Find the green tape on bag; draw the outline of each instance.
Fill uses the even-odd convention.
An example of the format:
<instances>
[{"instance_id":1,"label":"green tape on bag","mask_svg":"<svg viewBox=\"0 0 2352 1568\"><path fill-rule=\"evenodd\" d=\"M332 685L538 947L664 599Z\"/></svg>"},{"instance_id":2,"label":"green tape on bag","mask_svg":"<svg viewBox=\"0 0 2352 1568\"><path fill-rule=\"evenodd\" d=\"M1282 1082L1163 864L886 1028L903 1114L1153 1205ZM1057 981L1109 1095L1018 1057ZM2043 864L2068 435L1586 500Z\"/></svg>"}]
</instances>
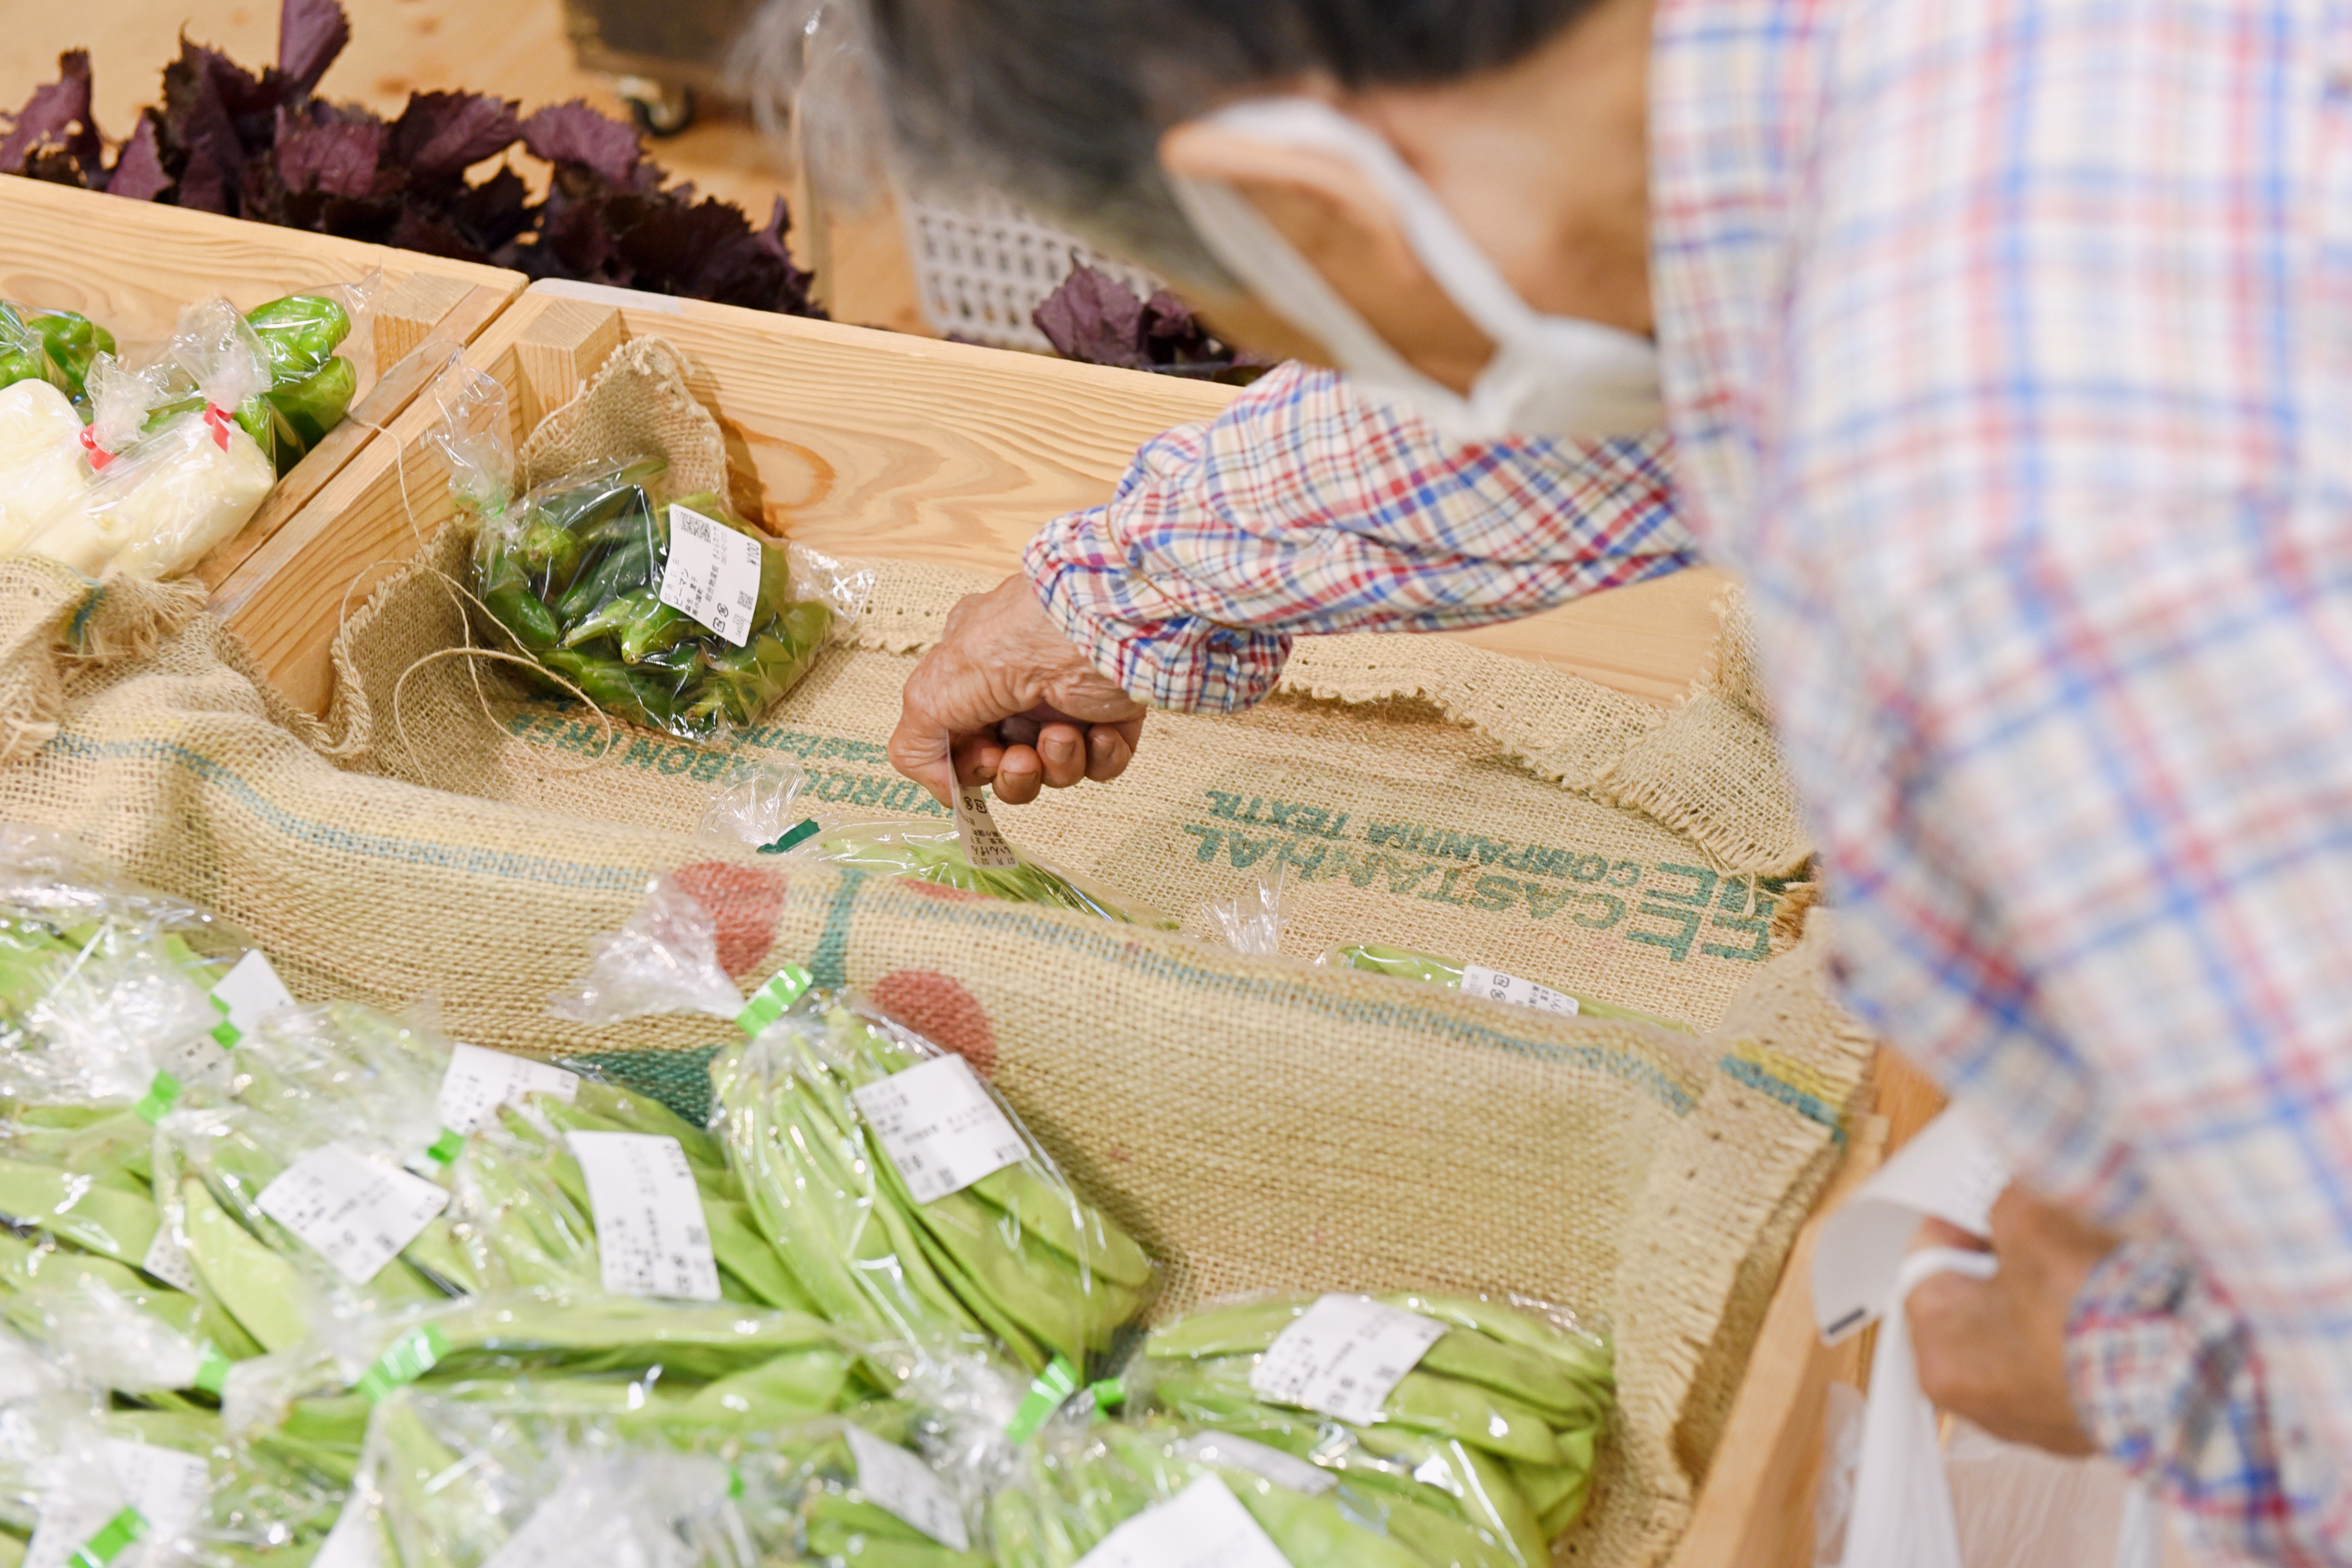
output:
<instances>
[{"instance_id":1,"label":"green tape on bag","mask_svg":"<svg viewBox=\"0 0 2352 1568\"><path fill-rule=\"evenodd\" d=\"M193 1387L217 1396L222 1396L232 1363L217 1346L206 1342L202 1345L199 1364L193 1381Z\"/></svg>"},{"instance_id":2,"label":"green tape on bag","mask_svg":"<svg viewBox=\"0 0 2352 1568\"><path fill-rule=\"evenodd\" d=\"M68 1568L106 1568L129 1546L144 1535L148 1527L146 1519L133 1507L125 1507L110 1520L101 1529L78 1548L68 1560Z\"/></svg>"},{"instance_id":3,"label":"green tape on bag","mask_svg":"<svg viewBox=\"0 0 2352 1568\"><path fill-rule=\"evenodd\" d=\"M813 981L809 970L798 964L788 964L755 991L736 1019L737 1026L747 1036L756 1036L781 1017L808 989Z\"/></svg>"},{"instance_id":4,"label":"green tape on bag","mask_svg":"<svg viewBox=\"0 0 2352 1568\"><path fill-rule=\"evenodd\" d=\"M1127 1404L1127 1390L1122 1379L1112 1378L1094 1383L1087 1391L1092 1402L1096 1421L1108 1420Z\"/></svg>"},{"instance_id":5,"label":"green tape on bag","mask_svg":"<svg viewBox=\"0 0 2352 1568\"><path fill-rule=\"evenodd\" d=\"M222 1021L209 1032L211 1038L225 1049L234 1049L242 1037L242 1032L230 1019L230 1005L214 993L206 992L206 998L223 1016Z\"/></svg>"},{"instance_id":6,"label":"green tape on bag","mask_svg":"<svg viewBox=\"0 0 2352 1568\"><path fill-rule=\"evenodd\" d=\"M465 1134L445 1128L425 1152L426 1156L436 1163L445 1166L452 1165L465 1148Z\"/></svg>"},{"instance_id":7,"label":"green tape on bag","mask_svg":"<svg viewBox=\"0 0 2352 1568\"><path fill-rule=\"evenodd\" d=\"M354 1389L373 1404L395 1390L416 1380L436 1364L451 1349L446 1338L436 1324L426 1323L408 1331L394 1341L355 1384Z\"/></svg>"},{"instance_id":8,"label":"green tape on bag","mask_svg":"<svg viewBox=\"0 0 2352 1568\"><path fill-rule=\"evenodd\" d=\"M786 853L803 842L822 831L821 826L814 818L805 819L786 831L772 841L759 847L756 852L763 855Z\"/></svg>"},{"instance_id":9,"label":"green tape on bag","mask_svg":"<svg viewBox=\"0 0 2352 1568\"><path fill-rule=\"evenodd\" d=\"M133 1107L135 1112L151 1125L157 1123L172 1110L183 1089L181 1082L170 1073L159 1071L151 1082L145 1094Z\"/></svg>"},{"instance_id":10,"label":"green tape on bag","mask_svg":"<svg viewBox=\"0 0 2352 1568\"><path fill-rule=\"evenodd\" d=\"M1049 1366L1034 1380L1007 1428L1007 1437L1015 1444L1024 1443L1034 1436L1078 1388L1078 1373L1066 1357L1056 1356Z\"/></svg>"}]
</instances>

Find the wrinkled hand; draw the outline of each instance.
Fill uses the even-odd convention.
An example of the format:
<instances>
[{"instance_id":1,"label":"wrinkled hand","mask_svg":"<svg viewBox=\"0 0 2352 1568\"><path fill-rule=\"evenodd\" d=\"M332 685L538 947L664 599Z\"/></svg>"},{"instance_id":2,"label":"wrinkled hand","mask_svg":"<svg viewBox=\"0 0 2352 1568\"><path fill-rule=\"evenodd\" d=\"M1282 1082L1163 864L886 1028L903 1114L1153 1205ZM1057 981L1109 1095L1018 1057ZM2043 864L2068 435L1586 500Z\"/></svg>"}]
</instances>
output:
<instances>
[{"instance_id":1,"label":"wrinkled hand","mask_svg":"<svg viewBox=\"0 0 2352 1568\"><path fill-rule=\"evenodd\" d=\"M1916 1286L1906 1303L1922 1389L1937 1406L1967 1418L1995 1437L2068 1456L2095 1451L2075 1413L2066 1372L2064 1333L2075 1300L2089 1272L2118 1241L2012 1184L1996 1203L1990 1215L1990 1249L1999 1260L1999 1273L1982 1281L1950 1273L1934 1276ZM1920 1232L1919 1244L1979 1249L1984 1243L1956 1227L1930 1219Z\"/></svg>"},{"instance_id":2,"label":"wrinkled hand","mask_svg":"<svg viewBox=\"0 0 2352 1568\"><path fill-rule=\"evenodd\" d=\"M887 748L892 765L949 805L953 784L994 784L997 798L1013 805L1033 801L1042 786L1068 787L1089 778L1102 783L1118 776L1133 756L1146 709L1108 679L1048 620L1027 579L1016 574L988 593L967 596L951 610L942 640L917 665L905 688L901 718Z\"/></svg>"}]
</instances>

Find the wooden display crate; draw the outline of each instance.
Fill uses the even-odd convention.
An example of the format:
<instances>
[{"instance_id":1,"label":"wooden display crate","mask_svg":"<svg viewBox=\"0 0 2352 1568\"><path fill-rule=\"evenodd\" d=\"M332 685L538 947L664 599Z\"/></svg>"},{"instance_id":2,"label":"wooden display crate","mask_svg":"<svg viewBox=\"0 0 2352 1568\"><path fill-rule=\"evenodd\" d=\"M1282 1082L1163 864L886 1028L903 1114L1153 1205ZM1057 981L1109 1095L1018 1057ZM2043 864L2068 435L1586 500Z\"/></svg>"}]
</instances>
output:
<instances>
[{"instance_id":1,"label":"wooden display crate","mask_svg":"<svg viewBox=\"0 0 2352 1568\"><path fill-rule=\"evenodd\" d=\"M739 499L757 499L757 521L823 551L936 562L994 574L1010 571L1036 527L1061 511L1106 501L1139 445L1172 425L1214 416L1234 394L1228 387L593 286L541 282L510 305L468 350L467 360L505 386L517 437L571 397L620 342L650 334L668 339L696 365L696 392L721 420ZM428 401L409 408L376 447L315 493L294 522L215 582L215 600L282 691L308 709L322 712L331 689L327 653L355 582L405 556L451 514L445 468L426 437L436 417ZM1645 699L1672 701L1706 664L1717 626L1712 608L1724 579L1704 569L1603 595L1528 620L1458 634L1476 645L1546 661Z\"/></svg>"},{"instance_id":2,"label":"wooden display crate","mask_svg":"<svg viewBox=\"0 0 2352 1568\"><path fill-rule=\"evenodd\" d=\"M0 297L33 307L77 310L110 331L126 352L168 341L183 305L221 296L242 310L304 289L356 281L380 268L383 285L373 300L373 342L378 374L342 423L281 479L245 528L200 563L197 574L216 587L363 450L374 431L404 410L449 350L467 344L520 293L527 280L518 272L108 195L14 176L0 176Z\"/></svg>"},{"instance_id":3,"label":"wooden display crate","mask_svg":"<svg viewBox=\"0 0 2352 1568\"><path fill-rule=\"evenodd\" d=\"M1223 388L865 330L574 285L535 285L484 331L466 357L506 388L515 437L572 397L622 342L658 334L692 360L694 390L719 416L737 491L770 529L826 551L1008 571L1036 525L1060 511L1106 500L1138 444L1170 425L1213 416L1232 395ZM1822 1347L1814 1332L1807 1272L1819 1215L1876 1165L1879 1149L1912 1131L1932 1110L1916 1092L1889 1104L1888 1139L1862 1137L1798 1242L1772 1300L1746 1379L1675 1568L1810 1568L1822 1420L1831 1381L1859 1377L1858 1346ZM220 586L215 600L270 679L299 704L322 712L331 688L328 652L344 609L388 563L403 560L453 515L446 467L428 437L437 415L420 401ZM1687 572L1659 584L1612 593L1515 626L1499 645L1648 695L1676 692L1703 664L1713 643L1715 575Z\"/></svg>"}]
</instances>

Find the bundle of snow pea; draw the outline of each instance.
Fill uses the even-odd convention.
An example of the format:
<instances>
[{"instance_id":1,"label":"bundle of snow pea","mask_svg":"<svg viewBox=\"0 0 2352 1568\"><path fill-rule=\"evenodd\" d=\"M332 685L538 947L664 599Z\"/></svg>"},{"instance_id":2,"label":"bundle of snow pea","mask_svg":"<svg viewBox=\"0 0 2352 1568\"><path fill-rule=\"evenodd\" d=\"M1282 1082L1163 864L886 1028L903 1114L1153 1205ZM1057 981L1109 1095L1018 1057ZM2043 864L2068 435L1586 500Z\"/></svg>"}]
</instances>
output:
<instances>
[{"instance_id":1,"label":"bundle of snow pea","mask_svg":"<svg viewBox=\"0 0 2352 1568\"><path fill-rule=\"evenodd\" d=\"M89 1253L43 1235L32 1239L0 1232L0 1318L87 1386L137 1399L196 1390L218 1395L235 1362L258 1354L260 1349L202 1286L186 1292L108 1257Z\"/></svg>"},{"instance_id":2,"label":"bundle of snow pea","mask_svg":"<svg viewBox=\"0 0 2352 1568\"><path fill-rule=\"evenodd\" d=\"M1125 1380L1139 1405L1260 1443L1336 1471L1360 1489L1403 1497L1454 1520L1485 1544L1487 1562L1538 1568L1549 1560L1549 1543L1581 1517L1598 1446L1614 1401L1613 1355L1606 1340L1546 1314L1481 1298L1412 1292L1376 1299L1349 1296L1248 1300L1202 1309L1153 1332Z\"/></svg>"},{"instance_id":3,"label":"bundle of snow pea","mask_svg":"<svg viewBox=\"0 0 2352 1568\"><path fill-rule=\"evenodd\" d=\"M717 1142L652 1100L571 1072L448 1042L428 1026L352 1004L278 1010L239 1042L226 1089L191 1089L159 1128L173 1170L157 1184L178 1197L175 1210L194 1269L262 1344L278 1351L299 1342L328 1315L374 1312L456 1295L541 1284L637 1295L802 1307L788 1273L752 1224Z\"/></svg>"},{"instance_id":4,"label":"bundle of snow pea","mask_svg":"<svg viewBox=\"0 0 2352 1568\"><path fill-rule=\"evenodd\" d=\"M598 1026L656 1013L704 1012L732 1019L746 1037L712 1058L716 1126L755 1222L815 1310L868 1340L902 1340L932 1355L1000 1345L1032 1373L1058 1357L1079 1369L1149 1302L1155 1267L1118 1225L1077 1195L1004 1103L967 1062L850 994L810 994L807 972L790 967L745 1000L719 963L709 916L668 879L656 879L646 904L620 931L593 940L591 973L551 1003L556 1016Z\"/></svg>"},{"instance_id":5,"label":"bundle of snow pea","mask_svg":"<svg viewBox=\"0 0 2352 1568\"><path fill-rule=\"evenodd\" d=\"M640 1385L604 1393L575 1384L402 1390L378 1406L344 1530L364 1533L383 1562L475 1568L488 1561L550 1561L583 1553L596 1562L721 1568L806 1562L856 1568L981 1568L986 1560L970 1553L966 1504L908 1447L905 1407L883 1407L857 1418L783 1424L756 1433L676 1433L645 1420L650 1391Z\"/></svg>"},{"instance_id":6,"label":"bundle of snow pea","mask_svg":"<svg viewBox=\"0 0 2352 1568\"><path fill-rule=\"evenodd\" d=\"M277 1434L259 1443L228 1438L215 1414L196 1408L113 1409L13 1340L0 1338L0 1559L106 1563L113 1568L261 1568L280 1563L293 1568L309 1561L331 1527L348 1488L352 1469L346 1458Z\"/></svg>"},{"instance_id":7,"label":"bundle of snow pea","mask_svg":"<svg viewBox=\"0 0 2352 1568\"><path fill-rule=\"evenodd\" d=\"M1642 1023L1685 1034L1693 1032L1687 1024L1580 994L1562 992L1513 975L1422 951L1380 944L1334 944L1320 956L1318 963L1442 985L1503 1003L1572 1016Z\"/></svg>"},{"instance_id":8,"label":"bundle of snow pea","mask_svg":"<svg viewBox=\"0 0 2352 1568\"><path fill-rule=\"evenodd\" d=\"M244 314L245 322L257 340L267 363L267 382L232 408L234 420L271 460L277 476L282 478L343 418L357 391L358 371L352 360L337 353L353 330L352 313L341 300L324 292L289 296L267 302ZM175 416L202 410L191 366L150 419L156 427ZM337 290L356 302L365 291L348 288Z\"/></svg>"},{"instance_id":9,"label":"bundle of snow pea","mask_svg":"<svg viewBox=\"0 0 2352 1568\"><path fill-rule=\"evenodd\" d=\"M827 827L812 819L778 840L783 851L831 864L916 879L1013 901L1067 910L1118 922L1174 930L1179 923L1156 909L1086 885L1041 860L1024 854L1019 865L1002 869L974 866L966 856L955 827L905 819L853 822Z\"/></svg>"},{"instance_id":10,"label":"bundle of snow pea","mask_svg":"<svg viewBox=\"0 0 2352 1568\"><path fill-rule=\"evenodd\" d=\"M109 331L77 312L23 305L0 299L0 388L32 380L44 383L64 395L76 409L85 405L87 376L97 354L115 353L117 342Z\"/></svg>"},{"instance_id":11,"label":"bundle of snow pea","mask_svg":"<svg viewBox=\"0 0 2352 1568\"><path fill-rule=\"evenodd\" d=\"M1235 1568L1499 1568L1517 1560L1496 1555L1449 1516L1395 1493L1359 1488L1352 1476L1336 1476L1283 1452L1241 1438L1178 1423L1155 1422L1057 1430L1020 1450L1013 1476L987 1501L986 1533L996 1568L1071 1568L1099 1550L1117 1562L1150 1560L1130 1544L1137 1541L1179 1541L1201 1561Z\"/></svg>"}]
</instances>

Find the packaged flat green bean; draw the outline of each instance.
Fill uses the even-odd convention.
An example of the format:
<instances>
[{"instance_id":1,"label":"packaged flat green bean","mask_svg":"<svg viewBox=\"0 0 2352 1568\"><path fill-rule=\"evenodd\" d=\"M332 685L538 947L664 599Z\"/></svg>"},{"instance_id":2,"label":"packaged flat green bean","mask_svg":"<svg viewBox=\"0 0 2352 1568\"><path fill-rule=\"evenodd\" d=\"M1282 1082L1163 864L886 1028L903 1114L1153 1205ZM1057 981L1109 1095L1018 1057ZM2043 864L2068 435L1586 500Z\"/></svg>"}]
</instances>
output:
<instances>
[{"instance_id":1,"label":"packaged flat green bean","mask_svg":"<svg viewBox=\"0 0 2352 1568\"><path fill-rule=\"evenodd\" d=\"M959 889L1012 901L1064 909L1121 923L1174 931L1180 922L1148 904L1091 886L1024 852L1017 864L1004 869L974 866L966 856L955 828L908 819L856 821L824 826L808 819L812 831L793 839L785 851L800 858Z\"/></svg>"},{"instance_id":2,"label":"packaged flat green bean","mask_svg":"<svg viewBox=\"0 0 2352 1568\"><path fill-rule=\"evenodd\" d=\"M1579 1327L1560 1310L1467 1296L1417 1291L1381 1297L1263 1298L1205 1307L1154 1331L1124 1379L1136 1405L1260 1443L1341 1474L1357 1488L1404 1498L1446 1517L1483 1542L1487 1561L1538 1568L1549 1560L1549 1544L1580 1517L1615 1394L1612 1352L1606 1337Z\"/></svg>"},{"instance_id":3,"label":"packaged flat green bean","mask_svg":"<svg viewBox=\"0 0 2352 1568\"><path fill-rule=\"evenodd\" d=\"M1382 944L1349 943L1330 946L1317 961L1320 963L1443 985L1507 1005L1524 1006L1558 1015L1642 1023L1683 1033L1693 1033L1687 1024L1580 994L1558 991L1517 976L1430 952Z\"/></svg>"}]
</instances>

